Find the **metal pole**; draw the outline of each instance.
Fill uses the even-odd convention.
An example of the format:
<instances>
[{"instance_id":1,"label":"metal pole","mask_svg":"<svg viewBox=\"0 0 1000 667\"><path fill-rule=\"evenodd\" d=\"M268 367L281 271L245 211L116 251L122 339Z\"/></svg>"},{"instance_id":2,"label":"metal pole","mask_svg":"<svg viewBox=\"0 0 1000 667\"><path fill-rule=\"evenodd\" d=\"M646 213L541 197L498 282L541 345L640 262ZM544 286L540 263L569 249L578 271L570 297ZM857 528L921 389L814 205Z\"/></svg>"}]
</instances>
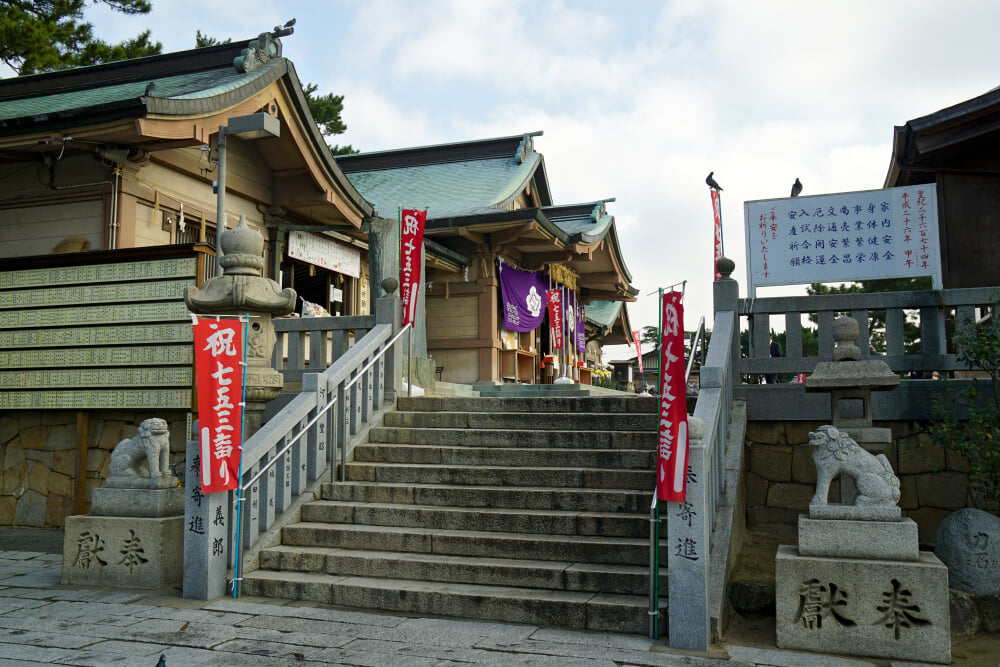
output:
<instances>
[{"instance_id":1,"label":"metal pole","mask_svg":"<svg viewBox=\"0 0 1000 667\"><path fill-rule=\"evenodd\" d=\"M226 198L226 165L227 141L226 136L227 126L220 126L218 134L218 164L217 187L217 206L216 239L215 245L216 249L216 276L223 276L223 269L221 261L223 254L221 246L221 234L226 228L225 202Z\"/></svg>"},{"instance_id":2,"label":"metal pole","mask_svg":"<svg viewBox=\"0 0 1000 667\"><path fill-rule=\"evenodd\" d=\"M650 533L649 548L649 575L650 579L649 598L649 637L654 640L658 638L658 556L657 552L659 520L655 485L654 487L653 501L650 508L649 529Z\"/></svg>"},{"instance_id":3,"label":"metal pole","mask_svg":"<svg viewBox=\"0 0 1000 667\"><path fill-rule=\"evenodd\" d=\"M407 396L412 397L412 334L413 328L411 324L407 337ZM411 299L414 297L411 293Z\"/></svg>"},{"instance_id":4,"label":"metal pole","mask_svg":"<svg viewBox=\"0 0 1000 667\"><path fill-rule=\"evenodd\" d=\"M242 459L243 451L243 443L245 439L245 418L248 335L249 321L249 313L243 321L243 358L242 362L243 370L243 386L240 407L240 420L241 426L240 437L238 475L236 521L236 532L235 536L236 548L236 556L234 564L233 595L234 599L239 597L240 587L242 576L242 558L244 546L244 541L239 538L242 527L242 504L245 495L244 491Z\"/></svg>"}]
</instances>

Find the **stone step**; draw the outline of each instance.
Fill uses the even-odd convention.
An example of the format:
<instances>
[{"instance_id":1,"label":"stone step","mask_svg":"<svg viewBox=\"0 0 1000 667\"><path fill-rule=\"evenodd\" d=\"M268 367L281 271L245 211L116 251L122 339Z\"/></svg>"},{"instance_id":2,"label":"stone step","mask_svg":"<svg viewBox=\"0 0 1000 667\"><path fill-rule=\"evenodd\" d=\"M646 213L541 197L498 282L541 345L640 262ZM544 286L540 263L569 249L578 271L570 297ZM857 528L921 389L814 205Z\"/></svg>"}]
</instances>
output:
<instances>
[{"instance_id":1,"label":"stone step","mask_svg":"<svg viewBox=\"0 0 1000 667\"><path fill-rule=\"evenodd\" d=\"M368 503L333 501L315 501L302 506L301 521L313 522L410 527L431 527L447 530L479 530L495 532L584 536L605 536L647 538L649 527L648 513L578 512L518 509L514 511L495 508L467 508L388 503Z\"/></svg>"},{"instance_id":2,"label":"stone step","mask_svg":"<svg viewBox=\"0 0 1000 667\"><path fill-rule=\"evenodd\" d=\"M527 447L591 449L601 448L624 449L643 449L656 450L656 431L599 431L569 430L553 431L500 429L430 428L419 429L381 426L371 428L368 441L377 443L520 448Z\"/></svg>"},{"instance_id":3,"label":"stone step","mask_svg":"<svg viewBox=\"0 0 1000 667\"><path fill-rule=\"evenodd\" d=\"M393 484L435 484L481 486L546 487L593 489L632 489L641 490L652 489L655 483L656 470L631 470L576 468L509 467L499 466L403 464L385 463L349 462L346 468L346 479L352 481L371 482Z\"/></svg>"},{"instance_id":4,"label":"stone step","mask_svg":"<svg viewBox=\"0 0 1000 667\"><path fill-rule=\"evenodd\" d=\"M482 413L478 412L397 412L385 414L384 426L391 427L418 428L508 429L555 430L578 431L655 431L657 426L657 414L623 413L575 413L569 414L545 412Z\"/></svg>"},{"instance_id":5,"label":"stone step","mask_svg":"<svg viewBox=\"0 0 1000 667\"><path fill-rule=\"evenodd\" d=\"M445 382L443 381L435 381L431 394L437 396L468 397L479 397L479 393L472 385L466 384Z\"/></svg>"},{"instance_id":6,"label":"stone step","mask_svg":"<svg viewBox=\"0 0 1000 667\"><path fill-rule=\"evenodd\" d=\"M522 389L512 389L508 390L494 389L482 389L478 390L481 397L488 398L533 398L537 396L543 396L546 398L558 397L562 398L579 397L587 397L591 396L590 390L568 386L546 391L544 393ZM531 387L536 385L522 385L526 387Z\"/></svg>"},{"instance_id":7,"label":"stone step","mask_svg":"<svg viewBox=\"0 0 1000 667\"><path fill-rule=\"evenodd\" d=\"M479 557L508 557L514 553L521 558L533 560L563 561L643 566L648 565L649 549L648 540L640 538L610 537L581 537L571 540L562 535L541 535L479 531L445 530L434 528L332 524L312 522L302 522L284 527L282 531L282 544L287 546L324 547ZM660 547L665 560L667 554L664 542Z\"/></svg>"},{"instance_id":8,"label":"stone step","mask_svg":"<svg viewBox=\"0 0 1000 667\"><path fill-rule=\"evenodd\" d=\"M635 395L624 395L609 397L553 397L469 398L434 396L412 397L400 397L397 401L397 411L468 412L547 412L570 413L643 413L656 414L658 410L658 399L654 397L643 397Z\"/></svg>"},{"instance_id":9,"label":"stone step","mask_svg":"<svg viewBox=\"0 0 1000 667\"><path fill-rule=\"evenodd\" d=\"M640 595L648 593L649 577L648 567L499 558L479 558L417 553L400 553L336 548L283 546L263 550L260 555L260 569L323 573L333 575L390 578L497 586L511 586L557 590ZM664 572L660 577L661 596L666 594L668 577Z\"/></svg>"},{"instance_id":10,"label":"stone step","mask_svg":"<svg viewBox=\"0 0 1000 667\"><path fill-rule=\"evenodd\" d=\"M355 461L377 463L449 464L471 465L561 467L570 462L581 467L654 470L656 452L652 450L544 448L527 449L523 448L511 449L497 447L445 446L373 443L355 445L353 452Z\"/></svg>"},{"instance_id":11,"label":"stone step","mask_svg":"<svg viewBox=\"0 0 1000 667\"><path fill-rule=\"evenodd\" d=\"M321 499L337 501L387 503L459 507L555 510L593 512L648 513L653 491L651 485L648 490L606 489L587 490L567 488L441 485L425 484L381 484L369 482L324 483L321 488Z\"/></svg>"},{"instance_id":12,"label":"stone step","mask_svg":"<svg viewBox=\"0 0 1000 667\"><path fill-rule=\"evenodd\" d=\"M460 618L591 630L605 632L642 634L648 630L648 597L641 595L622 595L495 586L362 577L345 577L319 573L258 571L245 575L242 586L245 594L315 602L332 605L379 610L396 613L450 616ZM661 598L661 631L666 629L665 598Z\"/></svg>"}]
</instances>

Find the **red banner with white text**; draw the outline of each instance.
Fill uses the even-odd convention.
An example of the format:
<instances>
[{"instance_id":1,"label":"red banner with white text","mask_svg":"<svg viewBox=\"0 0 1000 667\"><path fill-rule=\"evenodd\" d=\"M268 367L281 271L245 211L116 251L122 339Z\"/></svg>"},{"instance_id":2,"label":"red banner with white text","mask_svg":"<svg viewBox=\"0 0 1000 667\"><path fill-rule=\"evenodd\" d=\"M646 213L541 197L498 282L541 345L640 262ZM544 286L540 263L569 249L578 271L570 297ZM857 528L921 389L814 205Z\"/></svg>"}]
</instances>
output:
<instances>
[{"instance_id":1,"label":"red banner with white text","mask_svg":"<svg viewBox=\"0 0 1000 667\"><path fill-rule=\"evenodd\" d=\"M200 319L194 326L194 337L198 398L199 452L202 492L207 494L232 489L238 486L242 432L244 361L243 326L239 319Z\"/></svg>"},{"instance_id":2,"label":"red banner with white text","mask_svg":"<svg viewBox=\"0 0 1000 667\"><path fill-rule=\"evenodd\" d=\"M639 331L633 331L632 333L637 355L638 364L638 368L640 375L643 375L643 365L640 341L640 335ZM647 390L643 386L643 391Z\"/></svg>"},{"instance_id":3,"label":"red banner with white text","mask_svg":"<svg viewBox=\"0 0 1000 667\"><path fill-rule=\"evenodd\" d=\"M711 192L714 220L714 257L713 264L714 280L719 280L721 275L715 266L718 261L723 255L722 217L721 214L721 199L719 191L712 187Z\"/></svg>"},{"instance_id":4,"label":"red banner with white text","mask_svg":"<svg viewBox=\"0 0 1000 667\"><path fill-rule=\"evenodd\" d=\"M662 295L661 310L661 340L660 359L661 377L658 433L657 498L662 501L684 501L686 497L686 486L688 451L683 315L682 292L671 291Z\"/></svg>"},{"instance_id":5,"label":"red banner with white text","mask_svg":"<svg viewBox=\"0 0 1000 667\"><path fill-rule=\"evenodd\" d=\"M551 349L563 349L563 328L561 296L561 290L557 288L546 291L549 318L551 333Z\"/></svg>"},{"instance_id":6,"label":"red banner with white text","mask_svg":"<svg viewBox=\"0 0 1000 667\"><path fill-rule=\"evenodd\" d=\"M426 219L426 211L410 210L401 210L401 249L400 286L403 312L402 317L403 326L414 322L423 262L422 261L423 238Z\"/></svg>"}]
</instances>

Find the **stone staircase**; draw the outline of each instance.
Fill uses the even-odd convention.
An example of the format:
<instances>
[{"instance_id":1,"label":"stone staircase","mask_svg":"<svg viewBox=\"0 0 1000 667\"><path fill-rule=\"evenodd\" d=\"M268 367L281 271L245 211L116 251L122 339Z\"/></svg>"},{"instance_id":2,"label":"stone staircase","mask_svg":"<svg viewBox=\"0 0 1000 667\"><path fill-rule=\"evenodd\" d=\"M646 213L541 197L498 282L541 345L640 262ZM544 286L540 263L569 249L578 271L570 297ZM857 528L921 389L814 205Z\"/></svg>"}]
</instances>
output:
<instances>
[{"instance_id":1,"label":"stone staircase","mask_svg":"<svg viewBox=\"0 0 1000 667\"><path fill-rule=\"evenodd\" d=\"M282 529L282 545L261 551L259 569L244 576L243 593L386 611L628 633L648 633L648 515L654 480L656 399L635 397L473 398L431 396L399 399L397 411L386 413L384 426L371 429L368 443L357 446L346 471L347 483L325 484L321 499L302 507L301 522ZM661 575L661 607L666 605L666 572Z\"/></svg>"}]
</instances>

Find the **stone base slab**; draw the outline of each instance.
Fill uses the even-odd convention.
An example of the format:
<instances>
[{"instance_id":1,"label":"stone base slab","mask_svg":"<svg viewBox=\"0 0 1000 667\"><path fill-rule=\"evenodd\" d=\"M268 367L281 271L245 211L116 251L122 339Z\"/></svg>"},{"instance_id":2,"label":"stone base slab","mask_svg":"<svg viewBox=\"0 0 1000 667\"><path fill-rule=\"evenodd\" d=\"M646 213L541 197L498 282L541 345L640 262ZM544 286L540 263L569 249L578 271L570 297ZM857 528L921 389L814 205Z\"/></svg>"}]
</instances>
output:
<instances>
[{"instance_id":1,"label":"stone base slab","mask_svg":"<svg viewBox=\"0 0 1000 667\"><path fill-rule=\"evenodd\" d=\"M776 634L778 647L826 653L858 655L950 664L950 623L947 567L930 552L920 552L918 561L908 562L801 556L795 546L783 545L778 548L776 559Z\"/></svg>"},{"instance_id":2,"label":"stone base slab","mask_svg":"<svg viewBox=\"0 0 1000 667\"><path fill-rule=\"evenodd\" d=\"M832 519L862 521L897 521L901 519L901 509L896 505L859 505L831 503L823 505L809 503L809 518L816 519Z\"/></svg>"},{"instance_id":3,"label":"stone base slab","mask_svg":"<svg viewBox=\"0 0 1000 667\"><path fill-rule=\"evenodd\" d=\"M136 489L167 489L176 488L180 485L178 480L171 472L157 477L129 476L110 477L105 480L105 488Z\"/></svg>"},{"instance_id":4,"label":"stone base slab","mask_svg":"<svg viewBox=\"0 0 1000 667\"><path fill-rule=\"evenodd\" d=\"M908 518L897 521L866 521L823 519L819 520L800 515L798 529L798 554L803 556L913 561L919 560L918 529L916 522Z\"/></svg>"},{"instance_id":5,"label":"stone base slab","mask_svg":"<svg viewBox=\"0 0 1000 667\"><path fill-rule=\"evenodd\" d=\"M184 490L175 484L173 488L161 489L119 488L102 487L93 489L91 514L97 516L158 518L184 515Z\"/></svg>"},{"instance_id":6,"label":"stone base slab","mask_svg":"<svg viewBox=\"0 0 1000 667\"><path fill-rule=\"evenodd\" d=\"M183 517L145 518L79 515L66 517L62 575L62 584L88 586L92 585L128 588L158 589L179 585L182 579Z\"/></svg>"}]
</instances>

